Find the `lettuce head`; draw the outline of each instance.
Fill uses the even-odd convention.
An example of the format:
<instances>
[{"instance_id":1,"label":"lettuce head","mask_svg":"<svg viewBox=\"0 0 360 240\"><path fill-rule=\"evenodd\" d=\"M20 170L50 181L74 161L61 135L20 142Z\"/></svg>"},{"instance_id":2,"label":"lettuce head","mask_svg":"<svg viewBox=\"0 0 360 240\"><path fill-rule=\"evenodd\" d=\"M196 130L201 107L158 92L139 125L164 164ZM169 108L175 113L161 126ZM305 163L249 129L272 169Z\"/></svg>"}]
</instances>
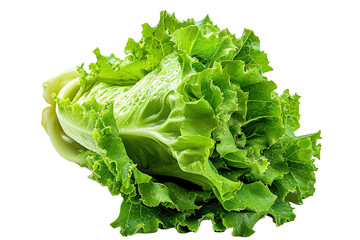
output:
<instances>
[{"instance_id":1,"label":"lettuce head","mask_svg":"<svg viewBox=\"0 0 360 240\"><path fill-rule=\"evenodd\" d=\"M163 11L158 24L154 27L144 24L141 39L137 42L130 38L125 47L126 59L102 55L99 49L94 50L97 60L85 69L83 64L75 70L68 71L44 83L44 98L50 105L43 110L43 124L55 148L64 158L92 171L90 178L107 187L112 195L121 195L123 199L119 216L110 226L119 228L122 235L155 232L159 229L175 228L179 232L197 231L202 220L211 219L215 231L224 231L228 228L233 228L233 236L251 236L256 222L268 214L278 226L294 219L293 204L301 204L303 199L314 194L315 170L314 159L320 157L320 132L299 136L294 133L299 127L299 96L286 90L281 94L275 93L276 85L262 74L272 70L266 55L259 47L259 39L251 30L245 29L240 39L226 30L221 30L207 17L200 21L178 21L175 16Z\"/></svg>"}]
</instances>

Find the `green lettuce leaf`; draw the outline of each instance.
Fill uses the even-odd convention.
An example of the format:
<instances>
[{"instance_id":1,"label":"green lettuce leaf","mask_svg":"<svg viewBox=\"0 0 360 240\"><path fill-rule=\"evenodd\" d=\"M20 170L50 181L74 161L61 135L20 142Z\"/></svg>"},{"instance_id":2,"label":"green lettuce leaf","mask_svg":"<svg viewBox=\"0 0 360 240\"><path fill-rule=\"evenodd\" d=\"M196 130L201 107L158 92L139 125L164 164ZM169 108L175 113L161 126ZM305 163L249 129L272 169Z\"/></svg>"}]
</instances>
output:
<instances>
[{"instance_id":1,"label":"green lettuce leaf","mask_svg":"<svg viewBox=\"0 0 360 240\"><path fill-rule=\"evenodd\" d=\"M293 212L294 208L287 202L283 202L279 200L277 200L272 206L268 214L273 218L274 223L278 226L280 226L284 224L285 222L294 221L294 220L296 216Z\"/></svg>"},{"instance_id":2,"label":"green lettuce leaf","mask_svg":"<svg viewBox=\"0 0 360 240\"><path fill-rule=\"evenodd\" d=\"M269 65L268 66L269 62L267 58L267 54L262 51L260 51L260 42L258 37L254 34L252 30L246 29L245 29L242 36L238 41L236 45L240 50L234 59L237 60L241 60L245 63L246 69L256 68L259 69L263 72L267 72L272 70L272 69Z\"/></svg>"},{"instance_id":3,"label":"green lettuce leaf","mask_svg":"<svg viewBox=\"0 0 360 240\"><path fill-rule=\"evenodd\" d=\"M121 205L120 214L118 218L110 225L115 228L120 226L120 233L124 236L132 235L136 233L149 233L156 232L159 228L166 229L177 226L179 222L185 221L186 217L192 213L185 212L179 212L170 209L158 207L149 207L141 203L138 197L131 198L125 197Z\"/></svg>"},{"instance_id":4,"label":"green lettuce leaf","mask_svg":"<svg viewBox=\"0 0 360 240\"><path fill-rule=\"evenodd\" d=\"M283 202L289 196L288 200L297 203L301 203L304 198L312 196L315 190L314 185L316 180L315 177L315 172L317 169L314 164L314 158L312 157L320 158L320 151L321 145L316 143L319 138L320 140L320 132L317 133L305 135L288 139L287 137L278 144L282 144L282 156L288 167L288 173L281 178L274 181L272 188Z\"/></svg>"},{"instance_id":5,"label":"green lettuce leaf","mask_svg":"<svg viewBox=\"0 0 360 240\"><path fill-rule=\"evenodd\" d=\"M262 218L266 215L266 213L260 212L259 213L253 212L228 212L223 215L223 223L225 227L229 228L233 228L232 236L236 236L247 237L252 235L255 231L253 229L254 225Z\"/></svg>"}]
</instances>

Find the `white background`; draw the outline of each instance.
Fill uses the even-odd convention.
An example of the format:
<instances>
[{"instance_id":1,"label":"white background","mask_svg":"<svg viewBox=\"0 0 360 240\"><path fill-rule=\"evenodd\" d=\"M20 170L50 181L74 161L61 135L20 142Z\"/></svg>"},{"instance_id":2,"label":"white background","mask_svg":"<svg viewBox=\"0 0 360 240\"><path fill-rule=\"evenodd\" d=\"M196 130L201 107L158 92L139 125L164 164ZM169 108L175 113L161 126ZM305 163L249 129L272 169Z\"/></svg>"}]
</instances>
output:
<instances>
[{"instance_id":1,"label":"white background","mask_svg":"<svg viewBox=\"0 0 360 240\"><path fill-rule=\"evenodd\" d=\"M110 239L125 239L119 233L119 229L112 229L108 224L117 218L121 199L110 195L107 189L87 178L90 172L62 159L56 152L41 125L41 112L46 105L42 97L42 82L66 69L94 61L92 50L99 46L103 54L115 53L120 58L128 37L140 40L142 23L148 22L153 26L158 22L160 10L174 11L179 20L190 18L201 20L207 13L220 28L226 28L240 36L244 27L254 30L261 40L261 49L266 51L274 71L266 75L278 84L279 92L287 88L301 95L301 128L299 134L322 130L322 160L317 162L318 171L315 195L305 200L303 205L295 207L296 220L277 228L269 217L259 221L255 228L256 233L248 239L327 239L332 238L359 239L359 192L358 175L360 171L359 145L360 141L359 120L359 76L360 60L359 7L355 1L206 1L60 1L33 1L1 1L0 6L0 150L0 239ZM214 233L208 220L201 224L198 233L180 234L173 229L160 231L152 234L130 236L130 240L145 239L232 239L231 230L221 233Z\"/></svg>"}]
</instances>

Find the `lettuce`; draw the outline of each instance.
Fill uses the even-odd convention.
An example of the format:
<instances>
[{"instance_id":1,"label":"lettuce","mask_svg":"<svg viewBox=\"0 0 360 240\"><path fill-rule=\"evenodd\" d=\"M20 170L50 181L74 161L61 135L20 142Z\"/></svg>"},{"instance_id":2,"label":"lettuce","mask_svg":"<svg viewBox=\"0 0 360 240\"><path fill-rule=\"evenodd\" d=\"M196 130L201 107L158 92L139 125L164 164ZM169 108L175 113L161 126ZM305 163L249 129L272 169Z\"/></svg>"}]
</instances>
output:
<instances>
[{"instance_id":1,"label":"lettuce","mask_svg":"<svg viewBox=\"0 0 360 240\"><path fill-rule=\"evenodd\" d=\"M109 188L110 194L123 196L119 217L110 226L119 227L122 235L155 232L159 229L175 228L179 232L197 231L202 220L211 219L215 231L224 231L228 228L233 228L233 236L250 236L257 221L268 214L278 226L296 218L290 203L299 204L314 193L315 171L314 159L320 157L320 132L301 136L294 135L299 126L299 95L290 95L288 89L280 95L275 92L276 85L262 74L271 70L266 54L259 49L259 40L251 30L245 29L240 39L226 30L221 30L207 17L197 22L191 19L181 22L163 10L157 26L143 25L143 36L139 42L129 39L125 47L126 59L120 59L112 55L103 57L98 48L94 50L97 60L86 71L83 65L44 83L44 98L51 105L43 110L43 124L55 148L64 158L92 171L90 178Z\"/></svg>"}]
</instances>

